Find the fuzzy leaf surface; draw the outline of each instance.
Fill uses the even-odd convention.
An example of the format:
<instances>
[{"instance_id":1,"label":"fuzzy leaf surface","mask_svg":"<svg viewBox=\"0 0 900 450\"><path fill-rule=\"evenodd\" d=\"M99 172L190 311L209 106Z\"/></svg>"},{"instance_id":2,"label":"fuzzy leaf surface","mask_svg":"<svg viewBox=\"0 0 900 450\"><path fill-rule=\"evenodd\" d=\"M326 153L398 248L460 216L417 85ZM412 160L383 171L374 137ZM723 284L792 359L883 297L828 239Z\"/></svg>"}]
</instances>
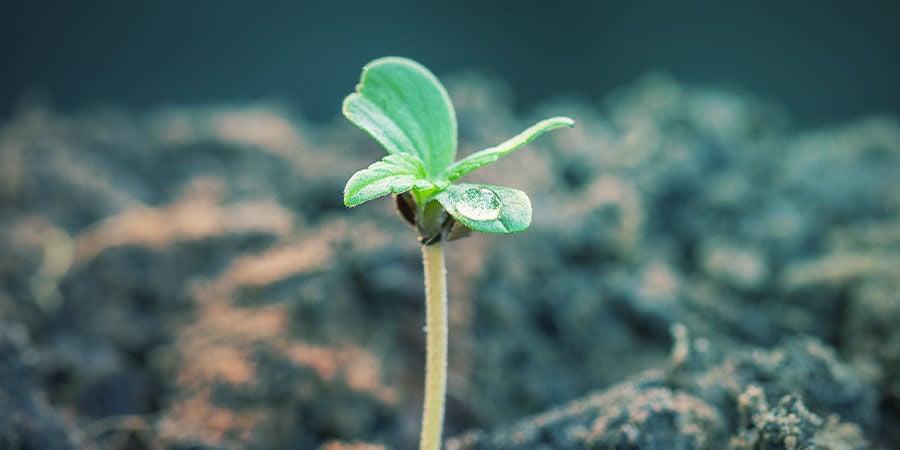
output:
<instances>
[{"instance_id":1,"label":"fuzzy leaf surface","mask_svg":"<svg viewBox=\"0 0 900 450\"><path fill-rule=\"evenodd\" d=\"M388 194L400 194L414 188L425 190L433 188L433 184L425 179L424 167L422 161L415 156L403 153L386 155L382 160L372 164L367 168L356 172L348 181L344 190L344 202L346 206L354 206Z\"/></svg>"},{"instance_id":2,"label":"fuzzy leaf surface","mask_svg":"<svg viewBox=\"0 0 900 450\"><path fill-rule=\"evenodd\" d=\"M531 222L532 210L531 203L527 195L522 191L507 187L491 185L462 183L451 185L434 197L448 213L465 226L476 231L495 234L507 234L522 231L528 228Z\"/></svg>"},{"instance_id":3,"label":"fuzzy leaf surface","mask_svg":"<svg viewBox=\"0 0 900 450\"><path fill-rule=\"evenodd\" d=\"M560 116L540 121L512 138L496 146L485 149L472 154L452 164L443 175L447 180L453 181L472 171L496 161L501 157L523 146L545 132L565 126L570 127L574 126L574 119Z\"/></svg>"},{"instance_id":4,"label":"fuzzy leaf surface","mask_svg":"<svg viewBox=\"0 0 900 450\"><path fill-rule=\"evenodd\" d=\"M436 178L455 160L457 145L457 125L455 112L445 89L436 77L426 68L414 61L399 57L386 57L374 60L365 66L355 92L346 98L343 105L343 113L349 120L369 134L384 147L389 154L405 153L417 156L423 162L427 178Z\"/></svg>"}]
</instances>

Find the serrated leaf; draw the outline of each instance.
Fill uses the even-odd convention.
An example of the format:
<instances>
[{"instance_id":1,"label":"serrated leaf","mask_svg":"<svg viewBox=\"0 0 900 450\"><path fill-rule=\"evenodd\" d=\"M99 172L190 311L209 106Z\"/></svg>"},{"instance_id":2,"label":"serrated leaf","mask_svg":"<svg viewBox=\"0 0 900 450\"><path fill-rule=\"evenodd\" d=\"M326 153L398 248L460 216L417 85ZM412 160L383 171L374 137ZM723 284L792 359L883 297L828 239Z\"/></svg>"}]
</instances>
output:
<instances>
[{"instance_id":1,"label":"serrated leaf","mask_svg":"<svg viewBox=\"0 0 900 450\"><path fill-rule=\"evenodd\" d=\"M446 171L443 177L449 181L453 181L472 171L496 161L500 158L526 144L545 132L565 126L574 127L574 120L567 117L553 117L539 122L512 138L496 146L485 149L472 154L452 164Z\"/></svg>"},{"instance_id":2,"label":"serrated leaf","mask_svg":"<svg viewBox=\"0 0 900 450\"><path fill-rule=\"evenodd\" d=\"M416 156L400 153L385 156L381 161L373 163L367 168L356 172L348 181L344 190L344 202L346 206L354 206L387 194L400 194L414 188L421 189L429 189L434 187L432 183L425 179L423 163Z\"/></svg>"},{"instance_id":3,"label":"serrated leaf","mask_svg":"<svg viewBox=\"0 0 900 450\"><path fill-rule=\"evenodd\" d=\"M405 153L415 155L423 162L427 178L434 178L441 173L454 161L457 147L457 126L455 112L445 89L435 76L427 69L415 61L398 57L387 57L374 60L365 66L355 92L344 100L343 113L348 119L369 134L384 147L389 154Z\"/></svg>"},{"instance_id":4,"label":"serrated leaf","mask_svg":"<svg viewBox=\"0 0 900 450\"><path fill-rule=\"evenodd\" d=\"M499 234L507 234L522 231L528 228L531 222L532 208L528 196L520 190L501 186L462 183L451 186L437 194L435 198L454 219L473 230L486 233Z\"/></svg>"}]
</instances>

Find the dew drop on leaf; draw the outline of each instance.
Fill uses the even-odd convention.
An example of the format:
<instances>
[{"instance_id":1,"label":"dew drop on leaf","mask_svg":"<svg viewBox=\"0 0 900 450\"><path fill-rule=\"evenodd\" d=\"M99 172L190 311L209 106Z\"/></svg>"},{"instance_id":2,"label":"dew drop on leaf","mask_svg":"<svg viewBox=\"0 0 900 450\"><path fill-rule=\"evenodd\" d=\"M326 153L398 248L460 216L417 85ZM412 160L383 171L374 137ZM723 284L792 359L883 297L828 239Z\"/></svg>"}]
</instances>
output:
<instances>
[{"instance_id":1,"label":"dew drop on leaf","mask_svg":"<svg viewBox=\"0 0 900 450\"><path fill-rule=\"evenodd\" d=\"M482 187L472 187L464 191L461 196L460 201L456 206L457 212L472 220L480 221L484 221L497 219L500 215L501 205L499 198L495 192L489 189Z\"/></svg>"}]
</instances>

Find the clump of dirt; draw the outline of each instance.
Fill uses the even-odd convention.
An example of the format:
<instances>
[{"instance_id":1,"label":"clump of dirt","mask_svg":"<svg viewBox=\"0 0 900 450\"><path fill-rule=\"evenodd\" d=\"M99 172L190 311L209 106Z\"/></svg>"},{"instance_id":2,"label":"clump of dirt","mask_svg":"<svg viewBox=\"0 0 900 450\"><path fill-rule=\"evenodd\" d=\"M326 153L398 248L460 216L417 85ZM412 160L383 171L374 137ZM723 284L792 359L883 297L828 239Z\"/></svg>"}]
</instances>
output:
<instances>
[{"instance_id":1,"label":"clump of dirt","mask_svg":"<svg viewBox=\"0 0 900 450\"><path fill-rule=\"evenodd\" d=\"M3 388L0 398L0 415L3 419L0 423L0 448L64 450L76 449L74 432L47 403L40 389L31 382L29 370L37 356L29 344L26 331L21 325L0 321L0 384Z\"/></svg>"},{"instance_id":2,"label":"clump of dirt","mask_svg":"<svg viewBox=\"0 0 900 450\"><path fill-rule=\"evenodd\" d=\"M695 449L731 448L735 450L766 448L777 449L812 448L867 449L862 426L869 428L877 416L876 391L862 381L847 364L838 361L832 352L812 338L790 338L769 351L755 350L740 352L715 365L709 362L709 342L703 339L688 342L683 326L675 328L676 340L669 365L665 370L653 369L558 408L493 432L470 432L448 441L448 449L553 449L600 448ZM767 394L782 397L773 408L768 407ZM826 420L816 413L828 415Z\"/></svg>"},{"instance_id":3,"label":"clump of dirt","mask_svg":"<svg viewBox=\"0 0 900 450\"><path fill-rule=\"evenodd\" d=\"M472 177L524 189L534 201L534 223L526 233L505 237L474 236L449 245L450 371L446 431L454 448L792 448L885 448L900 439L900 302L900 120L878 115L814 130L793 130L783 109L744 93L681 84L663 75L649 75L597 102L570 100L547 104L534 117L563 114L576 118L577 128L548 135ZM304 448L414 448L422 397L424 350L421 262L414 231L405 229L387 200L348 210L341 203L343 183L354 171L381 157L379 146L342 119L315 126L274 104L168 108L143 113L101 107L66 116L39 104L24 107L0 128L0 317L4 321L0 357L0 412L0 427L0 442L14 448ZM498 84L470 76L447 83L459 114L461 155L495 144L533 121L517 115Z\"/></svg>"}]
</instances>

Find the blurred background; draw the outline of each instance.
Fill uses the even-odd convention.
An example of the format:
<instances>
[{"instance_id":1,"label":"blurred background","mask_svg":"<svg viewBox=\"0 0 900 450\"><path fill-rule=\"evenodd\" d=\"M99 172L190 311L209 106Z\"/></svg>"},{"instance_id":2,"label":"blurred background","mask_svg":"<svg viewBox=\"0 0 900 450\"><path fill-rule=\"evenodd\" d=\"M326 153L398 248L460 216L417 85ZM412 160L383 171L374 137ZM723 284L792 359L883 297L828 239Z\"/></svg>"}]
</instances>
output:
<instances>
[{"instance_id":1,"label":"blurred background","mask_svg":"<svg viewBox=\"0 0 900 450\"><path fill-rule=\"evenodd\" d=\"M0 115L7 117L23 95L41 95L63 111L104 102L138 109L172 103L189 104L274 98L286 101L307 119L321 122L338 114L340 102L357 81L358 69L368 60L391 54L413 57L440 75L471 69L489 73L509 82L519 110L560 94L594 99L648 71L662 68L684 82L730 84L782 102L800 125L815 125L877 111L896 112L900 107L900 4L894 1L708 2L483 1L424 2L406 1L272 1L263 3L203 1L183 2L12 2L0 17Z\"/></svg>"},{"instance_id":2,"label":"blurred background","mask_svg":"<svg viewBox=\"0 0 900 450\"><path fill-rule=\"evenodd\" d=\"M422 274L420 248L384 198L349 210L340 200L348 176L385 154L375 142L340 116L340 106L369 60L386 55L408 56L430 68L444 82L458 112L460 155L499 143L542 118L570 115L578 126L554 131L467 179L523 188L533 201L534 219L528 232L501 237L476 234L448 245L451 332L446 434L459 449L632 448L633 442L679 442L678 448L782 448L760 431L804 424L799 439L811 448L893 448L900 439L900 38L900 1L616 2L584 1L190 1L7 2L0 13L0 449L403 449L416 447L423 386Z\"/></svg>"}]
</instances>

